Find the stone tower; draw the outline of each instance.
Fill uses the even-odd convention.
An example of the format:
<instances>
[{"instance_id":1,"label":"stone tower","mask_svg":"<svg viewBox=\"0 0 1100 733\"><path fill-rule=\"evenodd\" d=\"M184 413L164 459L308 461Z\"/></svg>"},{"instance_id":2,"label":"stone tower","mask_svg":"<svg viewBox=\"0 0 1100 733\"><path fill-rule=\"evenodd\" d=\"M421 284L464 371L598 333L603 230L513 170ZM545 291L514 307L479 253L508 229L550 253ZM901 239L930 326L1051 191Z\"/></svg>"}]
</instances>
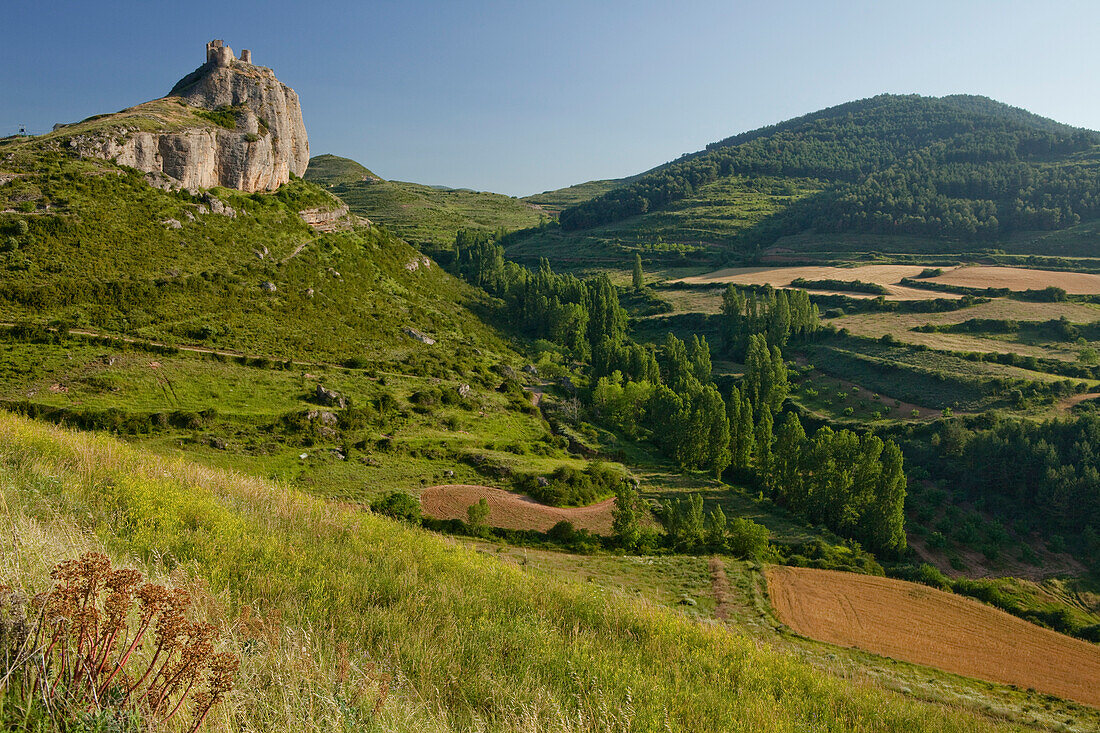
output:
<instances>
[{"instance_id":1,"label":"stone tower","mask_svg":"<svg viewBox=\"0 0 1100 733\"><path fill-rule=\"evenodd\" d=\"M220 39L216 39L206 43L206 62L217 67L229 67L235 59L232 49L228 46Z\"/></svg>"},{"instance_id":2,"label":"stone tower","mask_svg":"<svg viewBox=\"0 0 1100 733\"><path fill-rule=\"evenodd\" d=\"M242 49L240 59L240 61L244 63L251 64L252 60L251 51L248 49Z\"/></svg>"}]
</instances>

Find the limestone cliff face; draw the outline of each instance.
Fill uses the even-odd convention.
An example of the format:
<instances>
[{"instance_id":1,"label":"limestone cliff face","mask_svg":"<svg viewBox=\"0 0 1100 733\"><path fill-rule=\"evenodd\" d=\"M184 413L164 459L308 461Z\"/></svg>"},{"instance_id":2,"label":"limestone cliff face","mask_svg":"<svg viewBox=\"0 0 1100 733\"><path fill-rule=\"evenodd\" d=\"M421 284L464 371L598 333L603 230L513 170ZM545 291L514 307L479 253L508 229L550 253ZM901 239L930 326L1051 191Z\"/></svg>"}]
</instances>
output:
<instances>
[{"instance_id":1,"label":"limestone cliff face","mask_svg":"<svg viewBox=\"0 0 1100 733\"><path fill-rule=\"evenodd\" d=\"M203 120L201 125L181 130L146 132L131 128L119 135L82 137L78 143L83 152L151 173L163 173L185 188L228 187L250 192L275 189L288 181L290 174L303 175L309 162L309 146L297 93L277 80L271 69L235 59L230 49L218 43L214 54L208 45L208 62L178 82L166 98L181 100L191 107L218 112L221 119L235 125L235 130Z\"/></svg>"}]
</instances>

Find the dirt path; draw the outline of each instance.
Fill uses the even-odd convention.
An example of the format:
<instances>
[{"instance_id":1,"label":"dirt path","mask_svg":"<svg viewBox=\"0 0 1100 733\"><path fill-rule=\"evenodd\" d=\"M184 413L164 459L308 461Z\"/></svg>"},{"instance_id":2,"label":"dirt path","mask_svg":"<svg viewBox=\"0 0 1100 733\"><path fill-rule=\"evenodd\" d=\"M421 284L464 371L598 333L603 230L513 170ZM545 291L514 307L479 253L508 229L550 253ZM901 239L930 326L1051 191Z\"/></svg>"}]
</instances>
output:
<instances>
[{"instance_id":1,"label":"dirt path","mask_svg":"<svg viewBox=\"0 0 1100 733\"><path fill-rule=\"evenodd\" d=\"M611 499L586 507L553 507L541 504L530 497L487 486L458 484L433 486L424 490L420 495L423 512L433 518L467 520L467 508L485 497L490 507L488 522L492 526L507 529L531 529L545 532L560 521L570 521L577 529L584 529L601 534L609 534L611 530L612 512L615 500Z\"/></svg>"},{"instance_id":2,"label":"dirt path","mask_svg":"<svg viewBox=\"0 0 1100 733\"><path fill-rule=\"evenodd\" d=\"M780 620L799 634L814 639L924 665L978 679L1029 688L1100 708L1100 647L1045 629L978 602L918 584L892 579L826 570L773 566L765 570L772 603Z\"/></svg>"},{"instance_id":3,"label":"dirt path","mask_svg":"<svg viewBox=\"0 0 1100 733\"><path fill-rule=\"evenodd\" d=\"M724 564L720 558L712 557L709 561L708 566L711 576L712 590L715 601L715 616L722 621L726 621L733 616L732 608L733 604L730 584L726 573Z\"/></svg>"},{"instance_id":4,"label":"dirt path","mask_svg":"<svg viewBox=\"0 0 1100 733\"><path fill-rule=\"evenodd\" d=\"M1071 396L1058 401L1056 408L1061 412L1068 412L1076 405L1088 400L1100 397L1100 392L1090 392Z\"/></svg>"}]
</instances>

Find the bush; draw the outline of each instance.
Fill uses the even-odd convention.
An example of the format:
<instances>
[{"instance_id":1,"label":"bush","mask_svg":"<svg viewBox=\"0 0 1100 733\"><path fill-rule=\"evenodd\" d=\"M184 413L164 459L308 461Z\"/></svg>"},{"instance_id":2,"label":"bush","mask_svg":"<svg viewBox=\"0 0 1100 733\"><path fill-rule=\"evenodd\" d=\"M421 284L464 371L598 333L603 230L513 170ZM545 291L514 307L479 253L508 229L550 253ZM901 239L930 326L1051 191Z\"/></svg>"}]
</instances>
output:
<instances>
[{"instance_id":1,"label":"bush","mask_svg":"<svg viewBox=\"0 0 1100 733\"><path fill-rule=\"evenodd\" d=\"M407 493L399 491L394 491L374 500L371 504L372 511L393 518L416 524L420 523L421 517L421 505L417 498Z\"/></svg>"}]
</instances>

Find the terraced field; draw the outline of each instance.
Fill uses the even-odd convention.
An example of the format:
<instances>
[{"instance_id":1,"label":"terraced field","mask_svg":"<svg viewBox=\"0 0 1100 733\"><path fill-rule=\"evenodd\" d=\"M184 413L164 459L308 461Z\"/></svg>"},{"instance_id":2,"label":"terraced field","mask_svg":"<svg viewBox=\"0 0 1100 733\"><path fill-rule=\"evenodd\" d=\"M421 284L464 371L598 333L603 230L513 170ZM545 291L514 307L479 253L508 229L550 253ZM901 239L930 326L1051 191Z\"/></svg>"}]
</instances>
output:
<instances>
[{"instance_id":1,"label":"terraced field","mask_svg":"<svg viewBox=\"0 0 1100 733\"><path fill-rule=\"evenodd\" d=\"M766 569L769 597L780 620L802 636L989 681L1017 685L1100 708L1100 647L1042 628L975 601L920 585L899 580L834 571L778 566Z\"/></svg>"}]
</instances>

